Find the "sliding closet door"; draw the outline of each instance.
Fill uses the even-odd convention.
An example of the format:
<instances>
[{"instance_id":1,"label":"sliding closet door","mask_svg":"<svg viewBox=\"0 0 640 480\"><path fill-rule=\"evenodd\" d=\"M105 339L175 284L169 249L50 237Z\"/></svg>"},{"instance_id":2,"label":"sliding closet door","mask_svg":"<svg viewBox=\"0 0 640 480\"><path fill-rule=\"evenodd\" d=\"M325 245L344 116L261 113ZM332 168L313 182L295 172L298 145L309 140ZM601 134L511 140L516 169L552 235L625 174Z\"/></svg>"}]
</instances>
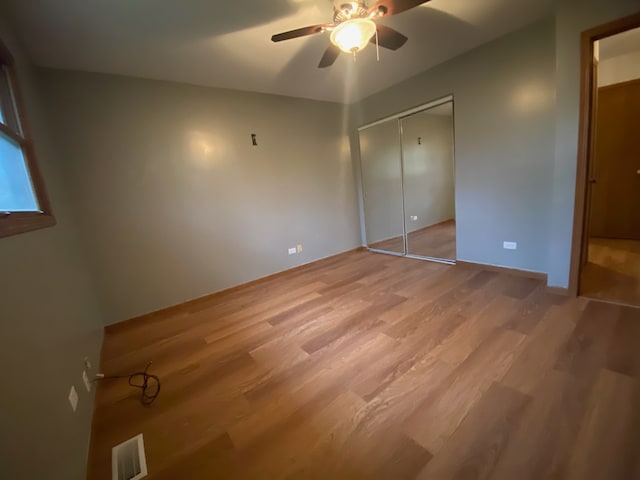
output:
<instances>
[{"instance_id":1,"label":"sliding closet door","mask_svg":"<svg viewBox=\"0 0 640 480\"><path fill-rule=\"evenodd\" d=\"M407 239L407 254L416 256L446 260L456 260L454 181L453 106L452 101L442 105L405 117L401 120L405 216Z\"/></svg>"},{"instance_id":2,"label":"sliding closet door","mask_svg":"<svg viewBox=\"0 0 640 480\"><path fill-rule=\"evenodd\" d=\"M404 241L404 221L401 156L398 120L394 120L359 130L365 219L367 242L369 248L400 254L405 254Z\"/></svg>"}]
</instances>

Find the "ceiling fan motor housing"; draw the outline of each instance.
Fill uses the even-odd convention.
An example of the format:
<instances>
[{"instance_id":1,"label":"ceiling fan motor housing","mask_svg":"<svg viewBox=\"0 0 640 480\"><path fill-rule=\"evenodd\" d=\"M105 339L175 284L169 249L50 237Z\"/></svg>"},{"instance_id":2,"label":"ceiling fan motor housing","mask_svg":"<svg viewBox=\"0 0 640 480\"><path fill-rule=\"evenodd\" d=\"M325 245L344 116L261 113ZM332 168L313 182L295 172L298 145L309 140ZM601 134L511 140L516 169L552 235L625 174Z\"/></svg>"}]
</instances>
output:
<instances>
[{"instance_id":1,"label":"ceiling fan motor housing","mask_svg":"<svg viewBox=\"0 0 640 480\"><path fill-rule=\"evenodd\" d=\"M334 23L337 24L353 18L364 18L368 17L368 10L365 2L352 2L348 3L343 3L340 8L335 10L334 19Z\"/></svg>"}]
</instances>

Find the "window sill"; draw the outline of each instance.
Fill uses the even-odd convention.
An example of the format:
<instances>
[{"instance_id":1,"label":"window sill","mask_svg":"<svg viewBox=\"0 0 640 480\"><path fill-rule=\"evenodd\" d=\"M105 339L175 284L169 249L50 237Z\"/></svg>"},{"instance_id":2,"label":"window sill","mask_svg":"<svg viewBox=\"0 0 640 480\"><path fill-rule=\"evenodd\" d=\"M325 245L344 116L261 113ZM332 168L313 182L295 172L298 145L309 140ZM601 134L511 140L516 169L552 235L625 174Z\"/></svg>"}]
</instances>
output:
<instances>
[{"instance_id":1,"label":"window sill","mask_svg":"<svg viewBox=\"0 0 640 480\"><path fill-rule=\"evenodd\" d=\"M0 215L0 237L6 237L53 226L56 224L55 218L52 214L29 212L27 213L14 213L4 216Z\"/></svg>"}]
</instances>

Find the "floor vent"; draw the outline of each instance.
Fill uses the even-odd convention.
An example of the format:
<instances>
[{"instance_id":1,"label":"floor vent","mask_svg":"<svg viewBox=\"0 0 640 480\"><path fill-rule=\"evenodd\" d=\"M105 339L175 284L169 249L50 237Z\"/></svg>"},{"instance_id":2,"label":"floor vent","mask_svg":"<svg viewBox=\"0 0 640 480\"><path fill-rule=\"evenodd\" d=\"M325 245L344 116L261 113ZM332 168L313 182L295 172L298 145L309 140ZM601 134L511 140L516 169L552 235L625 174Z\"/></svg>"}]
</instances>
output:
<instances>
[{"instance_id":1,"label":"floor vent","mask_svg":"<svg viewBox=\"0 0 640 480\"><path fill-rule=\"evenodd\" d=\"M112 448L112 480L139 480L147 476L147 468L146 461L143 438L141 434Z\"/></svg>"}]
</instances>

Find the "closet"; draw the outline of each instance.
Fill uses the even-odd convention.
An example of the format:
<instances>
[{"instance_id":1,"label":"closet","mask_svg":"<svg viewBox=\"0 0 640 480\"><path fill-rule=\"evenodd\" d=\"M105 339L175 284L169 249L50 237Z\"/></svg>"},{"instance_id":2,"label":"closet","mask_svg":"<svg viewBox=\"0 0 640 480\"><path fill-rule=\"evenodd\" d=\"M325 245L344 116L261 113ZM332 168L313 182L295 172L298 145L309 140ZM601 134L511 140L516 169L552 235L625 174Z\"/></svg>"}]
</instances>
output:
<instances>
[{"instance_id":1,"label":"closet","mask_svg":"<svg viewBox=\"0 0 640 480\"><path fill-rule=\"evenodd\" d=\"M365 229L368 248L373 251L455 264L456 252L455 196L454 125L453 97L447 97L424 106L360 127L359 134Z\"/></svg>"}]
</instances>

